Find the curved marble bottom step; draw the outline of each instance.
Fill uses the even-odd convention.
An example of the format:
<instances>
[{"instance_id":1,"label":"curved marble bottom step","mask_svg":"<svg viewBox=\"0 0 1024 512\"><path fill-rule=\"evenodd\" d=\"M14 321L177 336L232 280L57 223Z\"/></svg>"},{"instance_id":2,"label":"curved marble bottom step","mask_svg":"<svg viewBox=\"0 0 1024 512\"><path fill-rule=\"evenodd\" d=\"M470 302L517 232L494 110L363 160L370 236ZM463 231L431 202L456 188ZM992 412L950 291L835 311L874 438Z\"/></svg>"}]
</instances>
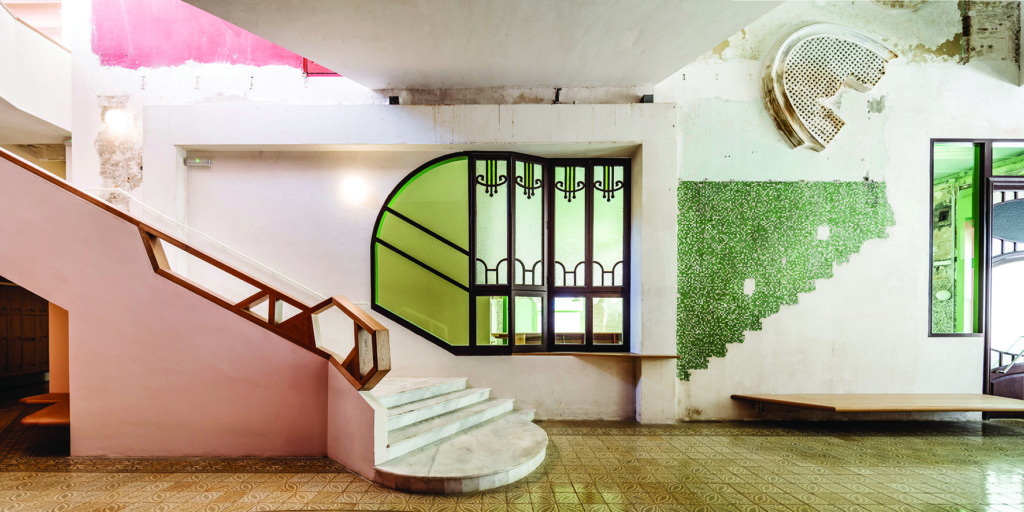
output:
<instances>
[{"instance_id":1,"label":"curved marble bottom step","mask_svg":"<svg viewBox=\"0 0 1024 512\"><path fill-rule=\"evenodd\" d=\"M379 484L402 491L432 493L464 493L485 490L509 484L523 478L537 468L545 458L548 439L546 432L532 422L534 411L513 411L471 429L438 441L380 465L376 466L376 480Z\"/></svg>"}]
</instances>

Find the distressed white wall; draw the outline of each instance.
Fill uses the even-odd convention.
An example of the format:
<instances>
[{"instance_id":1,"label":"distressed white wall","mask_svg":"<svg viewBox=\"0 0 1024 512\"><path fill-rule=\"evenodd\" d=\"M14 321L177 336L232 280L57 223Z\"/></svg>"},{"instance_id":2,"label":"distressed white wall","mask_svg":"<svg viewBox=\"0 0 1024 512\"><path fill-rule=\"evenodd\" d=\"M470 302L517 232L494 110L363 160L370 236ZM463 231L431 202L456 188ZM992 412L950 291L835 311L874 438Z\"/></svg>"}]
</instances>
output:
<instances>
[{"instance_id":1,"label":"distressed white wall","mask_svg":"<svg viewBox=\"0 0 1024 512\"><path fill-rule=\"evenodd\" d=\"M226 228L194 207L256 215L268 230L290 237L302 248L292 252L259 239L249 231L214 233L326 294L341 293L363 302L368 298L368 235L373 213L402 172L437 154L471 148L531 151L530 147L599 153L611 147L643 144L633 156L638 169L634 193L634 337L643 353L673 353L675 336L675 268L675 179L859 180L865 177L886 182L896 221L888 239L870 241L818 289L764 322L764 327L688 382L677 382L671 362L645 361L637 376L632 362L561 357L457 358L392 324L396 375L463 376L538 409L542 418L640 418L646 421L752 417L752 410L727 398L734 392L978 392L981 388L982 347L978 338L927 338L928 142L931 137L1023 137L1024 90L977 66L958 66L960 20L955 2L929 2L916 11L885 10L869 2L788 2L657 86L655 98L672 106L519 105L456 107L345 107L340 104L379 103L385 98L340 79L303 79L295 69L207 64L138 71L101 67L88 46L89 1L66 4L80 30L73 30L75 141L87 149L74 152L74 182L84 186L100 185L99 158L92 145L102 131L100 97L121 97L137 122L126 138L141 149L145 170L141 194L146 202L169 214L215 231ZM762 54L779 38L810 22L841 23L878 36L900 55L871 93L841 92L835 105L847 125L824 153L788 149L764 110L759 91ZM301 157L275 176L258 164L253 185L278 177L289 194L259 206L249 196L229 205L213 197L225 183L192 183L180 162L186 147L199 150L312 149L317 145L347 146L358 153ZM346 206L330 187L350 172L368 173L374 203L365 211ZM299 222L294 209L345 225L318 238ZM312 183L326 184L327 203L306 204L298 200ZM342 235L357 237L351 249L331 252ZM258 208L283 207L285 217L253 212ZM352 274L330 273L334 267L352 262ZM211 178L227 164L217 155ZM321 271L328 256L335 259L326 273Z\"/></svg>"},{"instance_id":2,"label":"distressed white wall","mask_svg":"<svg viewBox=\"0 0 1024 512\"><path fill-rule=\"evenodd\" d=\"M4 7L0 5L0 60L4 65L4 70L0 74L0 144L23 144L58 143L68 136L71 125L71 57L66 50L20 21Z\"/></svg>"},{"instance_id":3,"label":"distressed white wall","mask_svg":"<svg viewBox=\"0 0 1024 512\"><path fill-rule=\"evenodd\" d=\"M636 179L634 194L633 278L639 292L633 296L632 349L647 354L673 354L675 281L664 279L664 268L674 268L676 201L676 114L674 105L537 105L416 107L394 106L312 106L196 105L146 108L144 158L147 163L143 191L150 204L179 211L181 219L325 295L342 294L358 302L369 302L369 240L376 214L391 190L405 175L435 156L462 150L515 150L543 156L633 156ZM559 357L457 357L397 325L384 320L391 332L393 376L466 376L474 386L491 387L496 396L516 398L520 407L537 409L539 418L631 419L639 416L648 422L675 420L675 381L671 361L645 362L638 386L635 364L631 359ZM367 180L370 196L361 204L350 203L338 186L351 176ZM179 164L182 147L213 160L212 168L187 171ZM304 120L286 130L276 129L294 119Z\"/></svg>"},{"instance_id":4,"label":"distressed white wall","mask_svg":"<svg viewBox=\"0 0 1024 512\"><path fill-rule=\"evenodd\" d=\"M984 70L955 63L961 23L955 2L930 2L914 12L886 10L867 2L791 2L770 13L658 86L656 99L679 102L681 149L680 180L858 180L866 177L886 182L896 223L885 240L869 240L849 262L836 268L834 278L817 282L817 289L763 322L762 331L747 333L745 343L730 345L727 357L712 359L708 369L695 371L690 382L678 382L679 419L753 418L754 410L729 398L732 393L981 393L983 345L980 338L928 338L929 138L946 137L1021 138L1024 134L1024 90ZM794 29L813 22L837 22L878 36L900 54L876 88L866 94L845 90L839 94L838 113L848 123L824 152L789 149L766 113L760 96L761 58L770 46Z\"/></svg>"},{"instance_id":5,"label":"distressed white wall","mask_svg":"<svg viewBox=\"0 0 1024 512\"><path fill-rule=\"evenodd\" d=\"M143 108L147 105L180 105L209 103L288 104L356 104L386 103L386 98L343 77L303 77L301 70L283 65L253 66L189 62L181 66L133 69L101 66L99 57L92 52L92 0L77 0L63 3L67 31L66 39L72 50L73 110L72 128L75 144L88 149L75 151L73 166L77 170L68 179L80 187L99 187L103 185L100 154L92 147L105 128L102 121L103 105L122 104L132 117L133 125L119 138L141 149L143 134ZM302 119L294 119L292 123L301 123Z\"/></svg>"}]
</instances>

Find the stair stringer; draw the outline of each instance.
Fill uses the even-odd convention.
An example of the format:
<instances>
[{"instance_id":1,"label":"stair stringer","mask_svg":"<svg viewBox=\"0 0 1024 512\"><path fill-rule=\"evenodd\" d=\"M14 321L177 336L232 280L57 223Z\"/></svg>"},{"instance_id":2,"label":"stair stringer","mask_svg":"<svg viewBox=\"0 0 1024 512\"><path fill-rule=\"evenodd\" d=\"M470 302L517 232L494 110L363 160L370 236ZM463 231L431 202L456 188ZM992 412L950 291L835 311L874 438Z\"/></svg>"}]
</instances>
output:
<instances>
[{"instance_id":1,"label":"stair stringer","mask_svg":"<svg viewBox=\"0 0 1024 512\"><path fill-rule=\"evenodd\" d=\"M376 480L375 466L387 460L387 408L370 392L357 390L327 361L328 369L327 415L327 452L329 457L349 469L372 481Z\"/></svg>"},{"instance_id":2,"label":"stair stringer","mask_svg":"<svg viewBox=\"0 0 1024 512\"><path fill-rule=\"evenodd\" d=\"M154 273L136 226L126 215L95 200L56 177L0 150L0 239L5 241L0 255L0 274L68 311L70 330L69 353L70 393L75 396L70 432L71 456L222 457L323 456L326 434L324 359Z\"/></svg>"}]
</instances>

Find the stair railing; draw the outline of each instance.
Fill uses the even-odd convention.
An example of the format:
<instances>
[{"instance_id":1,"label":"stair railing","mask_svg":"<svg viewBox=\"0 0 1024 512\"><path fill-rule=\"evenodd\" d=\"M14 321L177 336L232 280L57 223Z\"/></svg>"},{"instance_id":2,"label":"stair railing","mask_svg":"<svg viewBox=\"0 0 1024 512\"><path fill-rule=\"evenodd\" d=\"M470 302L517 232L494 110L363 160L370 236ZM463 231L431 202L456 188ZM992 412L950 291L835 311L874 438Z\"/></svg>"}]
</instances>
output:
<instances>
[{"instance_id":1,"label":"stair railing","mask_svg":"<svg viewBox=\"0 0 1024 512\"><path fill-rule=\"evenodd\" d=\"M204 234L177 222L142 203L125 191L118 189L93 189L91 194L0 148L0 157L136 226L155 273L319 356L329 360L357 390L370 390L390 371L390 356L388 330L349 300L340 296L326 298ZM206 287L183 272L178 272L172 262L183 257L194 258L256 290L253 294L240 300L235 300ZM324 343L326 337L320 316L336 308L352 319L354 326L354 345L349 354L341 359ZM196 247L196 243L224 255L229 264ZM257 313L257 307L266 304L266 314ZM173 256L167 255L172 249L179 252ZM151 224L158 224L167 231L159 229ZM261 280L250 274L260 275Z\"/></svg>"},{"instance_id":2,"label":"stair railing","mask_svg":"<svg viewBox=\"0 0 1024 512\"><path fill-rule=\"evenodd\" d=\"M1002 366L1002 359L1004 354L1007 355L1013 356L1010 363L1006 367L999 370L996 372L1004 374L1018 362L1024 355L1024 348L1015 353L1013 350L1024 337L1024 335L1019 337L1004 351L994 349L992 350L999 353L999 366Z\"/></svg>"},{"instance_id":3,"label":"stair railing","mask_svg":"<svg viewBox=\"0 0 1024 512\"><path fill-rule=\"evenodd\" d=\"M364 391L372 389L390 370L390 356L389 333L385 327L345 297L335 296L319 305L310 313L316 338L321 339L320 331L321 327L320 316L332 308L337 308L353 321L355 341L352 351L341 361L332 355L330 362L355 388Z\"/></svg>"}]
</instances>

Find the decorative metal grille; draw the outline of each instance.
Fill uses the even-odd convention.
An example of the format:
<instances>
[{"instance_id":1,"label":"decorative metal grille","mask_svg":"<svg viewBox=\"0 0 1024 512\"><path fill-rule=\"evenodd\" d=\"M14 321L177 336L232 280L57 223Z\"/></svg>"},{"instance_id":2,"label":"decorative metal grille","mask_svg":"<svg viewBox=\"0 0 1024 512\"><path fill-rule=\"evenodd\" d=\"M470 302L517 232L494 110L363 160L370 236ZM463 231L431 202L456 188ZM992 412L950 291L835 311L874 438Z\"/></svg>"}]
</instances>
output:
<instances>
[{"instance_id":1,"label":"decorative metal grille","mask_svg":"<svg viewBox=\"0 0 1024 512\"><path fill-rule=\"evenodd\" d=\"M898 56L878 41L843 26L828 24L814 24L796 31L778 44L762 84L765 103L779 131L794 148L805 146L820 152L831 142L845 123L834 111L820 102L834 97L844 85L865 93L875 86L885 73L886 63Z\"/></svg>"}]
</instances>

